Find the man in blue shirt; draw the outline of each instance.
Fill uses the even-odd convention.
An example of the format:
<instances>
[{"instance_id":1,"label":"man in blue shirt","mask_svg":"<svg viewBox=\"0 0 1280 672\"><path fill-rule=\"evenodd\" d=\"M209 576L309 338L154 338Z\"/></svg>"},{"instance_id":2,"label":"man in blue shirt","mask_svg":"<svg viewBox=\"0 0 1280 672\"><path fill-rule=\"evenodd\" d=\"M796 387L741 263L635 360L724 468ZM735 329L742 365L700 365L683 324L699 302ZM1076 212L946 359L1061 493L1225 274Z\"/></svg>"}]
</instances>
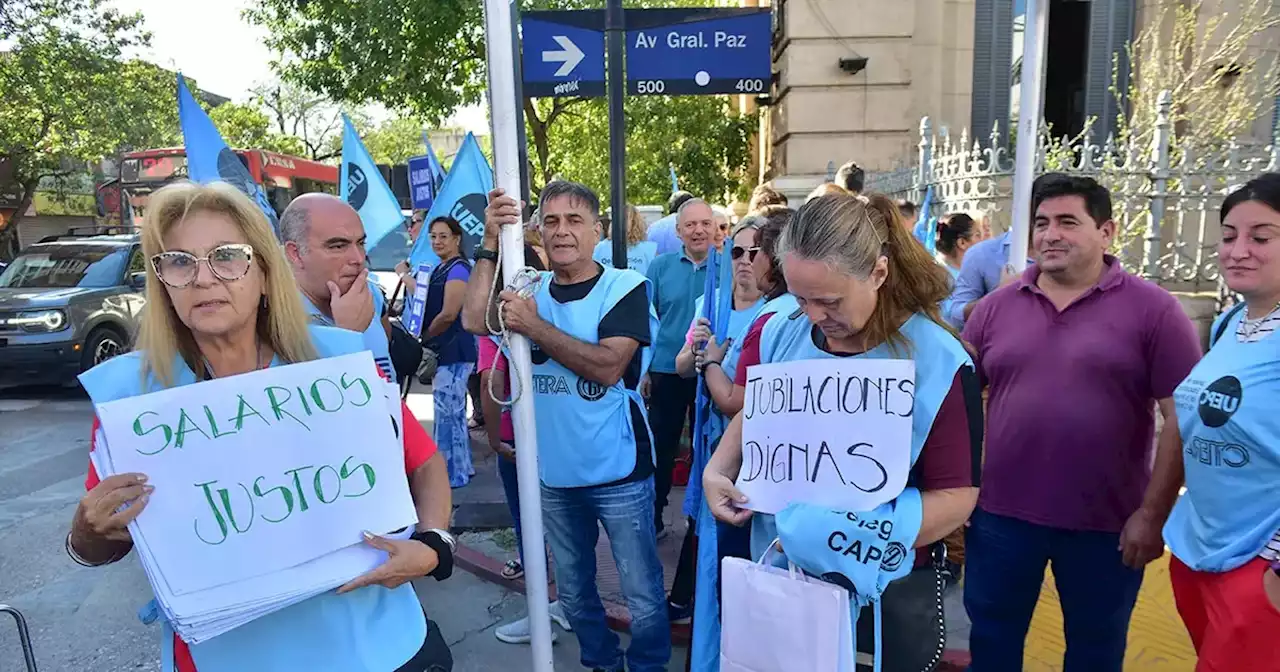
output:
<instances>
[{"instance_id":1,"label":"man in blue shirt","mask_svg":"<svg viewBox=\"0 0 1280 672\"><path fill-rule=\"evenodd\" d=\"M1000 235L981 242L969 248L965 255L951 295L942 305L942 315L956 330L961 330L979 301L984 297L999 288L1018 279L1021 275L1014 272L1009 260L1011 244L1010 230ZM1036 178L1032 187L1033 194L1045 181L1065 178L1063 173L1047 173ZM1028 265L1034 264L1034 260L1028 257Z\"/></svg>"},{"instance_id":2,"label":"man in blue shirt","mask_svg":"<svg viewBox=\"0 0 1280 672\"><path fill-rule=\"evenodd\" d=\"M647 239L657 244L657 255L678 252L681 248L681 240L677 232L677 214L682 205L695 197L687 191L676 191L668 200L667 209L668 215L659 220L649 227Z\"/></svg>"},{"instance_id":3,"label":"man in blue shirt","mask_svg":"<svg viewBox=\"0 0 1280 672\"><path fill-rule=\"evenodd\" d=\"M683 244L681 251L658 256L649 267L648 276L653 287L653 303L660 321L648 377L649 404L657 461L655 479L655 523L660 537L666 533L662 516L672 484L672 471L686 420L691 415L696 394L696 378L683 378L676 372L675 359L685 342L685 335L694 316L695 301L704 289L707 256L715 237L714 211L702 199L690 198L679 207L677 232Z\"/></svg>"}]
</instances>

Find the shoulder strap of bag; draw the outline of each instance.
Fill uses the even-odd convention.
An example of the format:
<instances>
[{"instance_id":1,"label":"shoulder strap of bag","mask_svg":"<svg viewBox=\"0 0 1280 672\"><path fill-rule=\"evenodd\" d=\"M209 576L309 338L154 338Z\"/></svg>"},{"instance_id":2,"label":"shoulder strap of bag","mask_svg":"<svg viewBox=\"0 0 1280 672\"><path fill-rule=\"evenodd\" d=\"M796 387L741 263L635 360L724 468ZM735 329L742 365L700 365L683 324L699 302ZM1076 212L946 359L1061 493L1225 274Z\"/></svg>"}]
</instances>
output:
<instances>
[{"instance_id":1,"label":"shoulder strap of bag","mask_svg":"<svg viewBox=\"0 0 1280 672\"><path fill-rule=\"evenodd\" d=\"M1243 310L1247 304L1240 302L1225 314L1211 338L1210 343L1211 348L1223 336L1226 330L1234 318L1236 314Z\"/></svg>"}]
</instances>

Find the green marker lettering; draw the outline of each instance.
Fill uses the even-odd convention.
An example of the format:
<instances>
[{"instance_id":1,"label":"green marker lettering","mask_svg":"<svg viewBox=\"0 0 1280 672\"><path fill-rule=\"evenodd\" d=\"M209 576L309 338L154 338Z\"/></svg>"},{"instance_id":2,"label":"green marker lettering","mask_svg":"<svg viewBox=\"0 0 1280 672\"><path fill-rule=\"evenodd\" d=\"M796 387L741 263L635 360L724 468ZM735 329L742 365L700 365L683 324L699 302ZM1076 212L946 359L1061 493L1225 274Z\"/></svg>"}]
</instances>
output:
<instances>
[{"instance_id":1,"label":"green marker lettering","mask_svg":"<svg viewBox=\"0 0 1280 672\"><path fill-rule=\"evenodd\" d=\"M309 431L309 427L290 412L282 408L283 404L288 401L291 397L290 391L286 388L277 386L268 386L265 391L269 399L272 411L277 419L280 420L287 416ZM275 392L278 390L285 394L284 399L277 399Z\"/></svg>"},{"instance_id":2,"label":"green marker lettering","mask_svg":"<svg viewBox=\"0 0 1280 672\"><path fill-rule=\"evenodd\" d=\"M300 508L299 510L304 512L309 508L306 499L305 494L302 488L298 472L307 469L312 469L315 465L307 465L283 472L286 474L292 474L295 488L299 498Z\"/></svg>"},{"instance_id":3,"label":"green marker lettering","mask_svg":"<svg viewBox=\"0 0 1280 672\"><path fill-rule=\"evenodd\" d=\"M255 506L253 498L248 488L240 483L236 484L243 490L250 505L250 510L247 523L245 529L240 529L236 523L233 507L230 500L230 494L228 489L219 489L220 498L226 511L227 516L232 528L239 533L245 533L251 528L253 520Z\"/></svg>"},{"instance_id":4,"label":"green marker lettering","mask_svg":"<svg viewBox=\"0 0 1280 672\"><path fill-rule=\"evenodd\" d=\"M376 482L376 476L375 472L371 466L365 463L361 463L353 469L349 467L349 463L355 458L352 456L346 459L342 465L340 471L340 476L344 481L355 474L358 470L363 472L368 488L363 492L356 494L348 494L343 496L352 498L362 496L369 493L373 488Z\"/></svg>"},{"instance_id":5,"label":"green marker lettering","mask_svg":"<svg viewBox=\"0 0 1280 672\"><path fill-rule=\"evenodd\" d=\"M279 486L271 488L264 492L261 490L260 483L266 477L258 477L254 482L253 491L256 496L262 499L272 492L279 491L283 499L286 510L282 517L277 519L273 519L262 513L262 518L268 522L273 523L278 523L283 521L289 517L293 511L294 507L294 500L293 495L287 486Z\"/></svg>"},{"instance_id":6,"label":"green marker lettering","mask_svg":"<svg viewBox=\"0 0 1280 672\"><path fill-rule=\"evenodd\" d=\"M344 397L342 391L337 384L330 380L322 378L313 382L310 389L311 397L315 404L320 410L331 413L340 410L344 404ZM337 405L332 408L326 407L334 402L325 403L321 394L319 387L321 382L330 384L337 393Z\"/></svg>"},{"instance_id":7,"label":"green marker lettering","mask_svg":"<svg viewBox=\"0 0 1280 672\"><path fill-rule=\"evenodd\" d=\"M265 424L269 426L269 422L245 400L243 395L238 395L238 407L237 414L234 419L236 431L239 431L243 429L245 418L251 416L258 417ZM250 413L245 413L247 409Z\"/></svg>"},{"instance_id":8,"label":"green marker lettering","mask_svg":"<svg viewBox=\"0 0 1280 672\"><path fill-rule=\"evenodd\" d=\"M133 430L136 436L142 437L157 430L162 430L164 435L165 443L159 448L150 452L135 448L140 454L149 456L157 454L167 448L173 436L173 430L167 425L162 423L150 428L144 430L141 421L145 417L149 415L154 416L159 416L159 413L152 411L144 411L135 420L133 424Z\"/></svg>"},{"instance_id":9,"label":"green marker lettering","mask_svg":"<svg viewBox=\"0 0 1280 672\"><path fill-rule=\"evenodd\" d=\"M343 390L349 390L354 386L359 385L364 395L363 400L358 403L353 400L351 402L353 406L362 407L370 402L373 398L373 394L371 389L367 382L361 377L357 377L353 380L347 380L349 373L343 373L340 378L340 382Z\"/></svg>"},{"instance_id":10,"label":"green marker lettering","mask_svg":"<svg viewBox=\"0 0 1280 672\"><path fill-rule=\"evenodd\" d=\"M298 393L298 397L307 416L313 415L312 411L308 402L306 394L301 386L295 388Z\"/></svg>"},{"instance_id":11,"label":"green marker lettering","mask_svg":"<svg viewBox=\"0 0 1280 672\"><path fill-rule=\"evenodd\" d=\"M224 436L237 433L234 431L220 432L216 424L216 421L210 408L206 405L204 408L206 416L210 424L211 430L215 439Z\"/></svg>"},{"instance_id":12,"label":"green marker lettering","mask_svg":"<svg viewBox=\"0 0 1280 672\"><path fill-rule=\"evenodd\" d=\"M337 469L328 465L324 465L317 469L313 479L313 483L316 495L320 502L326 504L332 503L338 499L341 492L342 480ZM326 500L323 495L322 476L326 469L332 472L337 482L337 487L336 491L331 499Z\"/></svg>"},{"instance_id":13,"label":"green marker lettering","mask_svg":"<svg viewBox=\"0 0 1280 672\"><path fill-rule=\"evenodd\" d=\"M206 440L210 439L209 435L202 429L198 425L194 420L192 420L185 409L181 409L180 417L176 436L175 447L179 449L183 447L184 443L185 434L192 432L199 432ZM190 427L186 427L189 423Z\"/></svg>"},{"instance_id":14,"label":"green marker lettering","mask_svg":"<svg viewBox=\"0 0 1280 672\"><path fill-rule=\"evenodd\" d=\"M221 534L221 537L216 541L210 541L203 536L199 531L199 520L194 521L194 528L196 536L203 542L209 545L218 545L222 543L226 540L228 534L228 530L226 522L214 501L210 486L218 481L211 481L209 482L195 484L196 487L203 489L206 499L208 505L213 514Z\"/></svg>"}]
</instances>

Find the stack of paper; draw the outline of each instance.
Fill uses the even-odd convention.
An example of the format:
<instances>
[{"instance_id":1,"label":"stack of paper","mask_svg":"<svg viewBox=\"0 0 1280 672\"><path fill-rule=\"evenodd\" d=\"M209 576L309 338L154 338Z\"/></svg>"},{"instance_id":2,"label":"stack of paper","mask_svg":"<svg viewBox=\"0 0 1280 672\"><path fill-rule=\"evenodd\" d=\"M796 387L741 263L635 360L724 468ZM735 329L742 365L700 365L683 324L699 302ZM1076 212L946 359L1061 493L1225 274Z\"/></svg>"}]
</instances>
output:
<instances>
[{"instance_id":1,"label":"stack of paper","mask_svg":"<svg viewBox=\"0 0 1280 672\"><path fill-rule=\"evenodd\" d=\"M101 478L120 473L142 472L155 489L146 507L128 527L163 614L186 642L197 643L343 584L383 563L387 555L361 542L364 531L407 538L417 520L405 475L398 387L383 382L369 352L268 369L97 405L101 426L91 458Z\"/></svg>"}]
</instances>

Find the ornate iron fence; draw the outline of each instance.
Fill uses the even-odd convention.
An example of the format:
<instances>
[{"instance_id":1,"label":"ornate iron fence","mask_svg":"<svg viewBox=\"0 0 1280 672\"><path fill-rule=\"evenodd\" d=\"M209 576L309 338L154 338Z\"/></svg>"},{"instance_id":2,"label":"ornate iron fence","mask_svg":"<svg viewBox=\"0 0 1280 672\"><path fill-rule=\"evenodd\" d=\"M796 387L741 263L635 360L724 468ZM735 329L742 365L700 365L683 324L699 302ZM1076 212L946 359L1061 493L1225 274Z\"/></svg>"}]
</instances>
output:
<instances>
[{"instance_id":1,"label":"ornate iron fence","mask_svg":"<svg viewBox=\"0 0 1280 672\"><path fill-rule=\"evenodd\" d=\"M1217 244L1219 240L1218 210L1225 195L1261 172L1280 170L1280 137L1269 146L1201 146L1191 137L1178 137L1170 122L1171 95L1166 90L1158 99L1156 126L1148 144L1109 137L1099 146L1088 129L1076 139L1056 139L1044 128L1037 139L1036 173L1062 172L1093 177L1111 190L1118 231L1115 251L1129 269L1140 269L1143 275L1173 290L1200 292L1218 290ZM920 203L931 188L931 215L963 211L987 218L994 232L1010 227L1014 162L1012 149L1001 144L998 128L993 128L985 143L975 138L971 141L966 129L956 142L945 128L936 133L927 117L921 121L917 155L898 169L869 174L866 188Z\"/></svg>"}]
</instances>

